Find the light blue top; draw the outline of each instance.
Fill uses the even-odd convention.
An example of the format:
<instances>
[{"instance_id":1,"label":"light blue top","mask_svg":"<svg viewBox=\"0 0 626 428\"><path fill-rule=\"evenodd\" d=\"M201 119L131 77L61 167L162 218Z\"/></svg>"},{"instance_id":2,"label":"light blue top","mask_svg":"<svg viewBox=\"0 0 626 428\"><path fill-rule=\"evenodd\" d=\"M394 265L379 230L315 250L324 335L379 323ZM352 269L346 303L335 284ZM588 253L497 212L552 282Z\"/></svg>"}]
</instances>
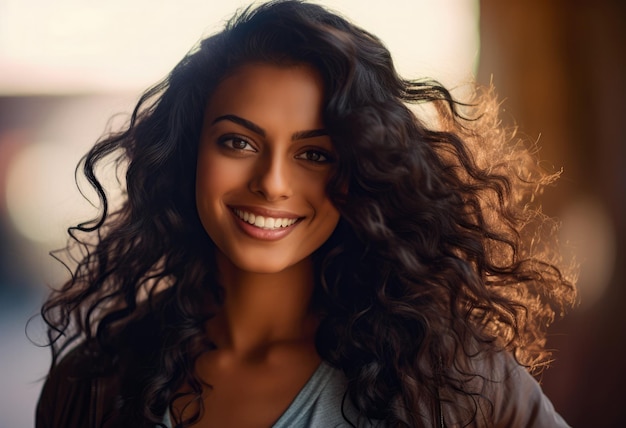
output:
<instances>
[{"instance_id":1,"label":"light blue top","mask_svg":"<svg viewBox=\"0 0 626 428\"><path fill-rule=\"evenodd\" d=\"M273 426L273 428L344 428L351 427L342 414L342 402L344 415L355 425L361 427L383 427L382 424L363 423L359 418L357 413L352 406L348 398L344 399L344 395L346 391L346 380L344 374L323 361L287 409ZM164 423L168 428L172 428L168 411L164 418Z\"/></svg>"},{"instance_id":2,"label":"light blue top","mask_svg":"<svg viewBox=\"0 0 626 428\"><path fill-rule=\"evenodd\" d=\"M503 352L472 359L473 370L477 373L464 385L468 391L475 391L473 395L451 395L445 390L441 390L442 398L440 406L446 426L468 426L468 421L472 421L470 427L543 428L570 427L555 410L550 401L543 393L540 386L524 367L520 366L511 355ZM323 361L272 428L383 428L387 425L382 421L373 421L359 416L352 403L346 395L347 381L344 373ZM420 415L423 426L444 426L442 419L434 419L433 409L418 406L416 413ZM165 413L164 423L168 428L172 428L169 413ZM485 399L476 400L477 395Z\"/></svg>"}]
</instances>

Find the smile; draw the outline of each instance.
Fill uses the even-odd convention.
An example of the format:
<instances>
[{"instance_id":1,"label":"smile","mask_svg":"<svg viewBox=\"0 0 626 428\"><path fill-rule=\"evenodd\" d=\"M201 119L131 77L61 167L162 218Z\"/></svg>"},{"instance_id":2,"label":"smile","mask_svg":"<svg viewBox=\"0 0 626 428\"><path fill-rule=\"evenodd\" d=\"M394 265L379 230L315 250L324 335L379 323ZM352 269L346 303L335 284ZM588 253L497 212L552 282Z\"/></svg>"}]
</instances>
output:
<instances>
[{"instance_id":1,"label":"smile","mask_svg":"<svg viewBox=\"0 0 626 428\"><path fill-rule=\"evenodd\" d=\"M238 209L233 209L233 211L240 219L249 224L262 229L271 230L275 230L291 226L297 222L299 218L277 218L259 215Z\"/></svg>"}]
</instances>

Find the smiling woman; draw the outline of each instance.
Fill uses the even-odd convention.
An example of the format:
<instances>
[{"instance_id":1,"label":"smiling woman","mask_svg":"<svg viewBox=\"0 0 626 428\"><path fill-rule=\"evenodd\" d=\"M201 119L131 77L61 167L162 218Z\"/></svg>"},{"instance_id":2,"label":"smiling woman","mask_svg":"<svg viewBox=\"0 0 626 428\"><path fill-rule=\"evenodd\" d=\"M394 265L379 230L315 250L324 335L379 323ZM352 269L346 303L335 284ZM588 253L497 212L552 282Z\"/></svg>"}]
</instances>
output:
<instances>
[{"instance_id":1,"label":"smiling woman","mask_svg":"<svg viewBox=\"0 0 626 428\"><path fill-rule=\"evenodd\" d=\"M83 170L103 202L100 218L72 228L73 248L81 251L71 279L42 306L54 360L37 409L37 427L188 427L497 426L501 427L566 426L528 370L543 366L550 354L543 348L546 326L573 302L573 287L550 247L555 233L531 205L541 188L555 178L542 172L528 150L498 127L494 99L479 96L466 114L480 119L464 120L449 92L437 82L400 79L388 51L376 37L317 5L288 0L267 3L241 12L221 32L202 41L165 79L142 97L127 128L101 139L84 158ZM111 211L96 172L111 157L126 171L125 200L119 209ZM419 118L408 107L409 103L429 105L434 116Z\"/></svg>"},{"instance_id":2,"label":"smiling woman","mask_svg":"<svg viewBox=\"0 0 626 428\"><path fill-rule=\"evenodd\" d=\"M199 215L205 229L224 257L218 259L233 263L237 268L251 272L275 273L299 265L327 240L338 223L339 214L325 191L332 172L333 147L322 120L323 83L318 73L309 66L280 66L265 64L252 64L241 67L219 85L209 103L205 114L198 155L196 197ZM219 266L220 273L225 266Z\"/></svg>"}]
</instances>

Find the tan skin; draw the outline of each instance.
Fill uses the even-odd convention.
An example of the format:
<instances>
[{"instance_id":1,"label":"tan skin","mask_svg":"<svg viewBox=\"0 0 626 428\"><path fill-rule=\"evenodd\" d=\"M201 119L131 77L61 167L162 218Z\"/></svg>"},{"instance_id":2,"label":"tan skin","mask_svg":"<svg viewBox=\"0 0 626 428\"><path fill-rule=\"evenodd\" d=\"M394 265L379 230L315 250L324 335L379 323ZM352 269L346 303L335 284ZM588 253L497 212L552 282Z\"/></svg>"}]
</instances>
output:
<instances>
[{"instance_id":1,"label":"tan skin","mask_svg":"<svg viewBox=\"0 0 626 428\"><path fill-rule=\"evenodd\" d=\"M322 79L313 68L302 65L281 67L267 64L248 64L238 69L218 86L207 107L199 148L196 193L198 210L202 223L218 249L219 280L225 291L225 303L207 326L207 333L218 348L202 356L196 364L197 374L213 387L203 394L204 413L197 427L270 427L278 420L322 361L314 348L314 338L319 320L310 309L314 275L311 255L330 235L338 222L339 214L327 197L325 187L331 174L333 149L330 139L325 133L321 116L323 91ZM185 399L174 402L174 414L181 412ZM191 405L184 413L188 417L198 408ZM255 214L256 223L248 214ZM258 223L261 216L266 224Z\"/></svg>"}]
</instances>

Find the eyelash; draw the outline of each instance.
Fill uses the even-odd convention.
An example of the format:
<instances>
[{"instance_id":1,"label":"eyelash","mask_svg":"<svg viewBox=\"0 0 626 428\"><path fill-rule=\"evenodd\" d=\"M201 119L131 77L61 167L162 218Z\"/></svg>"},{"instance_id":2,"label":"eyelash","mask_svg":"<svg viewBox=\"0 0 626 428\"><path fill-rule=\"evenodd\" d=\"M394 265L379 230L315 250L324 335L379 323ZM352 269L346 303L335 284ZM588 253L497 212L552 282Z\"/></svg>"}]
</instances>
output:
<instances>
[{"instance_id":1,"label":"eyelash","mask_svg":"<svg viewBox=\"0 0 626 428\"><path fill-rule=\"evenodd\" d=\"M227 135L222 137L218 141L219 145L233 151L242 152L252 151L257 152L256 148L245 138L240 136L232 135ZM244 144L244 147L240 148L233 146L233 142L240 142Z\"/></svg>"},{"instance_id":2,"label":"eyelash","mask_svg":"<svg viewBox=\"0 0 626 428\"><path fill-rule=\"evenodd\" d=\"M226 149L237 152L257 152L257 150L245 137L234 135L226 135L218 138L218 144ZM323 150L315 149L309 149L302 152L295 156L296 159L300 159L315 164L323 164L332 163L334 159L331 154ZM318 155L320 159L309 159L306 154L311 154ZM233 145L234 142L243 143L243 147L240 148Z\"/></svg>"},{"instance_id":3,"label":"eyelash","mask_svg":"<svg viewBox=\"0 0 626 428\"><path fill-rule=\"evenodd\" d=\"M330 154L322 150L310 149L312 150L307 150L295 156L297 159L301 159L310 162L314 163L321 164L331 163L333 160ZM306 154L312 154L319 155L320 159L315 160L307 158Z\"/></svg>"}]
</instances>

